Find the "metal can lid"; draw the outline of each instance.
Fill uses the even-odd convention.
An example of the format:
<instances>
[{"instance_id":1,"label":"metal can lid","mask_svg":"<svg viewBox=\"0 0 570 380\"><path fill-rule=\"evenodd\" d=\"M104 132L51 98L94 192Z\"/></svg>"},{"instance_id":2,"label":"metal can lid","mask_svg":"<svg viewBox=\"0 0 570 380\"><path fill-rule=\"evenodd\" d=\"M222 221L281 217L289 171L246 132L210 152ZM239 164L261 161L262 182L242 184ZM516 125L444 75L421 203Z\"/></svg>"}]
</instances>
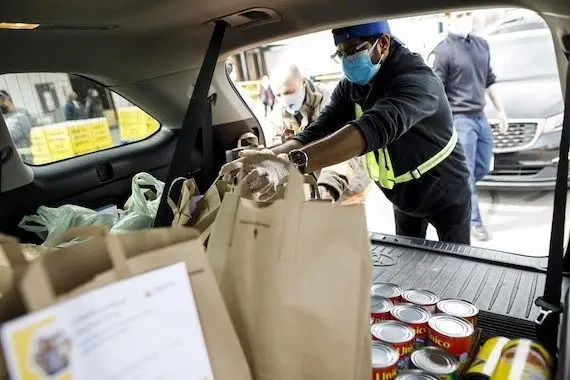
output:
<instances>
[{"instance_id":1,"label":"metal can lid","mask_svg":"<svg viewBox=\"0 0 570 380\"><path fill-rule=\"evenodd\" d=\"M399 286L391 283L376 283L378 284L373 284L370 291L372 296L379 296L387 298L397 297L401 295L402 291Z\"/></svg>"},{"instance_id":2,"label":"metal can lid","mask_svg":"<svg viewBox=\"0 0 570 380\"><path fill-rule=\"evenodd\" d=\"M430 328L435 331L448 337L461 338L467 337L472 335L474 331L473 325L467 321L461 318L445 314L438 314L431 317L428 322Z\"/></svg>"},{"instance_id":3,"label":"metal can lid","mask_svg":"<svg viewBox=\"0 0 570 380\"><path fill-rule=\"evenodd\" d=\"M371 359L372 357L372 368L387 368L392 366L396 364L399 359L399 355L397 350L393 347L387 344L380 342L376 341L372 343Z\"/></svg>"},{"instance_id":4,"label":"metal can lid","mask_svg":"<svg viewBox=\"0 0 570 380\"><path fill-rule=\"evenodd\" d=\"M382 313L386 313L390 311L393 306L393 305L392 301L386 298L377 296L372 296L371 299L371 312Z\"/></svg>"},{"instance_id":5,"label":"metal can lid","mask_svg":"<svg viewBox=\"0 0 570 380\"><path fill-rule=\"evenodd\" d=\"M414 366L429 373L436 375L444 375L456 373L459 365L457 359L447 352L439 348L430 346L413 352L411 356L411 361Z\"/></svg>"},{"instance_id":6,"label":"metal can lid","mask_svg":"<svg viewBox=\"0 0 570 380\"><path fill-rule=\"evenodd\" d=\"M391 310L391 315L395 318L403 322L413 324L427 323L431 316L430 312L422 307L414 304L399 304L394 306Z\"/></svg>"},{"instance_id":7,"label":"metal can lid","mask_svg":"<svg viewBox=\"0 0 570 380\"><path fill-rule=\"evenodd\" d=\"M396 380L438 380L438 378L434 376L420 370L416 369L411 369L413 370L408 370L400 373L395 379Z\"/></svg>"},{"instance_id":8,"label":"metal can lid","mask_svg":"<svg viewBox=\"0 0 570 380\"><path fill-rule=\"evenodd\" d=\"M424 290L409 289L402 293L402 298L407 301L415 304L422 305L435 305L439 301L439 297L434 293L430 291Z\"/></svg>"},{"instance_id":9,"label":"metal can lid","mask_svg":"<svg viewBox=\"0 0 570 380\"><path fill-rule=\"evenodd\" d=\"M479 308L472 303L464 300L456 299L445 299L437 302L437 308L442 312L451 315L459 317L466 318L476 316L479 312Z\"/></svg>"},{"instance_id":10,"label":"metal can lid","mask_svg":"<svg viewBox=\"0 0 570 380\"><path fill-rule=\"evenodd\" d=\"M382 321L372 325L371 330L372 334L379 340L387 343L396 344L405 343L410 341L415 338L415 331L408 325L402 322L398 321Z\"/></svg>"}]
</instances>

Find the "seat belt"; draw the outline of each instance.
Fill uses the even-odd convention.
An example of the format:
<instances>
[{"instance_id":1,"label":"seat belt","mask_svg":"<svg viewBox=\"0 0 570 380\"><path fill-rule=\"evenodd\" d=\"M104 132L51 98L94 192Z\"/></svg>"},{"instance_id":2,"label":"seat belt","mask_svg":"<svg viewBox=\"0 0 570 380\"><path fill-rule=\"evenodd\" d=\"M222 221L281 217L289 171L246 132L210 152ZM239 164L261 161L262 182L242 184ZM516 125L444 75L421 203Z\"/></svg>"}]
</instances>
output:
<instances>
[{"instance_id":1,"label":"seat belt","mask_svg":"<svg viewBox=\"0 0 570 380\"><path fill-rule=\"evenodd\" d=\"M218 96L214 93L207 98L203 109L202 116L204 119L202 123L201 133L202 135L202 141L203 159L202 166L204 170L204 177L208 180L212 179L215 175L214 170L215 170L214 155L213 132L212 123L212 110Z\"/></svg>"},{"instance_id":2,"label":"seat belt","mask_svg":"<svg viewBox=\"0 0 570 380\"><path fill-rule=\"evenodd\" d=\"M565 229L565 213L567 200L569 163L568 156L570 149L570 63L567 68L565 97L565 104L563 126L561 135L559 159L557 171L554 199L553 214L546 280L543 296L537 298L534 303L540 308L540 312L536 320L537 336L543 345L556 357L560 316L563 310L563 306L561 302L561 296L563 276L564 235Z\"/></svg>"},{"instance_id":3,"label":"seat belt","mask_svg":"<svg viewBox=\"0 0 570 380\"><path fill-rule=\"evenodd\" d=\"M198 131L202 129L203 141L213 147L213 140L211 136L211 111L212 101L208 99L208 93L221 48L225 32L228 25L225 21L217 21L205 55L182 125L180 129L177 144L173 154L165 184L166 189L170 188L173 180L179 177L187 177L190 163L190 155L195 146ZM171 211L167 204L168 192L163 192L157 212L154 227L163 227L170 226L173 216ZM211 150L207 152L203 146L204 164L213 165L213 154ZM205 107L209 108L209 112L205 112ZM207 170L214 170L212 166Z\"/></svg>"},{"instance_id":4,"label":"seat belt","mask_svg":"<svg viewBox=\"0 0 570 380\"><path fill-rule=\"evenodd\" d=\"M0 194L2 191L2 185L3 181L2 176L3 170L2 170L5 163L12 157L14 149L12 146L6 146L0 150Z\"/></svg>"}]
</instances>

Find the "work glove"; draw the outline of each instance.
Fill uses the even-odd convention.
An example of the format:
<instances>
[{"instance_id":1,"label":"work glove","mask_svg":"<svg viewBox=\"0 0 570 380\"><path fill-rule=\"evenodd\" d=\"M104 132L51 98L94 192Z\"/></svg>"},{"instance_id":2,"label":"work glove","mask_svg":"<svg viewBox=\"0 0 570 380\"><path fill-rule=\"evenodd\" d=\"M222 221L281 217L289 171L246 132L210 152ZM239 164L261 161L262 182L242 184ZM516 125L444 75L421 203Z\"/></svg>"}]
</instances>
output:
<instances>
[{"instance_id":1,"label":"work glove","mask_svg":"<svg viewBox=\"0 0 570 380\"><path fill-rule=\"evenodd\" d=\"M272 160L264 160L256 164L244 168L245 175L242 180L247 184L251 192L255 194L260 201L268 201L274 198L276 194L276 188L283 178L288 175L288 171L284 163L278 163ZM268 149L258 150L246 149L239 152L240 158L224 165L220 172L220 177L226 181L232 181L236 180L239 173L243 166L243 158L255 155L275 155L272 151ZM287 154L281 154L277 156L283 160L288 161Z\"/></svg>"},{"instance_id":2,"label":"work glove","mask_svg":"<svg viewBox=\"0 0 570 380\"><path fill-rule=\"evenodd\" d=\"M506 114L502 112L498 112L497 115L499 130L499 131L501 134L505 134L508 132L509 126L508 120Z\"/></svg>"}]
</instances>

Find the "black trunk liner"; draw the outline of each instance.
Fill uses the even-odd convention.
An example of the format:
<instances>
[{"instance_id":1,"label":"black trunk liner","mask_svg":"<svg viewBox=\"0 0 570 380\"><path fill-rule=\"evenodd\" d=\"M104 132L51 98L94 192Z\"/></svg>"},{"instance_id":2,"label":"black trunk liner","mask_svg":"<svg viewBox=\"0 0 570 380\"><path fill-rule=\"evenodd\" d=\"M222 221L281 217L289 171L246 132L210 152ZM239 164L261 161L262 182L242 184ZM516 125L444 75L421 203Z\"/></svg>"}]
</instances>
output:
<instances>
[{"instance_id":1,"label":"black trunk liner","mask_svg":"<svg viewBox=\"0 0 570 380\"><path fill-rule=\"evenodd\" d=\"M546 274L547 257L528 257L480 248L378 234L371 234L372 244L372 255L374 267L373 283L388 282L398 284L404 289L427 289L437 294L442 298L460 298L474 303L480 308L479 325L483 330L483 338L500 335L511 338L520 337L535 338L534 320L538 314L538 309L534 304L534 300L543 293ZM564 278L563 295L568 287L568 278Z\"/></svg>"}]
</instances>

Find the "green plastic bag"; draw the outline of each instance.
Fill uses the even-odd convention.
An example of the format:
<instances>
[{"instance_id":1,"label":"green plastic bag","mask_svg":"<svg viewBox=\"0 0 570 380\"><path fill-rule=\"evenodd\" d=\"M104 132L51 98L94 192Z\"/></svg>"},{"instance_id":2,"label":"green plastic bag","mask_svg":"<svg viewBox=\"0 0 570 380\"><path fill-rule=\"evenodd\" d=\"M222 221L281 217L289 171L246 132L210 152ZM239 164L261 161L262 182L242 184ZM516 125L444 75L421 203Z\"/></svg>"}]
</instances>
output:
<instances>
[{"instance_id":1,"label":"green plastic bag","mask_svg":"<svg viewBox=\"0 0 570 380\"><path fill-rule=\"evenodd\" d=\"M164 186L163 182L158 180L151 175L143 172L133 176L131 188L132 194L126 204L125 210L119 210L115 212L97 211L87 208L74 205L65 205L55 208L40 206L35 215L25 216L18 225L22 228L35 233L43 239L43 246L51 246L51 241L63 233L72 228L91 225L103 225L110 229L111 233L118 233L149 228L153 225Z\"/></svg>"}]
</instances>

